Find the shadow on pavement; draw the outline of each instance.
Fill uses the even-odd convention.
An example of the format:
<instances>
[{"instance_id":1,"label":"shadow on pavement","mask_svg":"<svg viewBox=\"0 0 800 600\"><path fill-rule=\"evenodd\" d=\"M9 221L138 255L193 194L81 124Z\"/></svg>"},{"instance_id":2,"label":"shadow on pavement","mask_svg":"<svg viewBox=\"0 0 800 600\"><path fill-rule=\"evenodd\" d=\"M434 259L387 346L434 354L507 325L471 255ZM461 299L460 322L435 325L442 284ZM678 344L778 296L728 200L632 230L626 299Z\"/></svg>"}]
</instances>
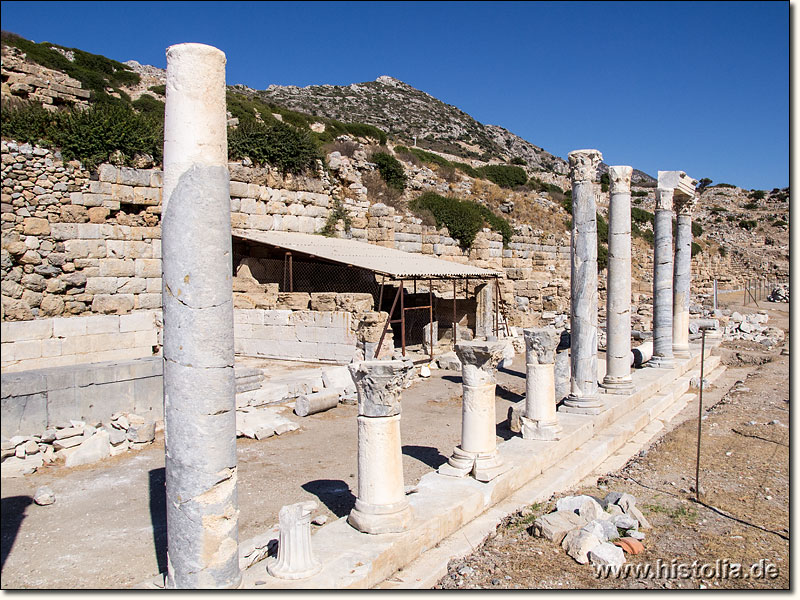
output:
<instances>
[{"instance_id":1,"label":"shadow on pavement","mask_svg":"<svg viewBox=\"0 0 800 600\"><path fill-rule=\"evenodd\" d=\"M427 446L409 445L402 445L402 453L413 458L434 469L438 469L438 467L447 462L448 458L442 455L437 448Z\"/></svg>"},{"instance_id":2,"label":"shadow on pavement","mask_svg":"<svg viewBox=\"0 0 800 600\"><path fill-rule=\"evenodd\" d=\"M0 550L1 554L0 569L3 567L19 532L22 522L25 518L25 512L27 507L34 502L30 496L12 496L2 499L0 510Z\"/></svg>"},{"instance_id":3,"label":"shadow on pavement","mask_svg":"<svg viewBox=\"0 0 800 600\"><path fill-rule=\"evenodd\" d=\"M310 481L302 485L303 489L317 496L322 503L326 506L338 517L347 516L354 507L356 498L345 481L339 480L322 479Z\"/></svg>"}]
</instances>

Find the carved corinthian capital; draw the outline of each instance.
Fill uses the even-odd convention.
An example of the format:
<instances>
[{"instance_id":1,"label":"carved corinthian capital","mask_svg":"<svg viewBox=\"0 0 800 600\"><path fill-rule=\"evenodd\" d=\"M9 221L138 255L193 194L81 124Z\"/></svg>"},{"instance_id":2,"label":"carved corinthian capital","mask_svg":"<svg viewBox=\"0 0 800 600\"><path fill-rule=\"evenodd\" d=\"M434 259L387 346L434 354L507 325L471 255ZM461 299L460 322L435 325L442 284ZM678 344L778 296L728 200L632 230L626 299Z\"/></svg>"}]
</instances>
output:
<instances>
[{"instance_id":1,"label":"carved corinthian capital","mask_svg":"<svg viewBox=\"0 0 800 600\"><path fill-rule=\"evenodd\" d=\"M621 194L630 193L631 181L633 168L630 166L610 166L608 171L609 175L610 189L610 194Z\"/></svg>"},{"instance_id":2,"label":"carved corinthian capital","mask_svg":"<svg viewBox=\"0 0 800 600\"><path fill-rule=\"evenodd\" d=\"M594 182L597 175L597 168L602 159L602 155L597 149L583 149L573 151L568 154L571 178L573 183L589 181Z\"/></svg>"},{"instance_id":3,"label":"carved corinthian capital","mask_svg":"<svg viewBox=\"0 0 800 600\"><path fill-rule=\"evenodd\" d=\"M656 192L655 205L655 210L673 210L673 201L674 189L667 189L657 188Z\"/></svg>"},{"instance_id":4,"label":"carved corinthian capital","mask_svg":"<svg viewBox=\"0 0 800 600\"><path fill-rule=\"evenodd\" d=\"M680 196L676 195L675 198L674 203L676 214L692 216L693 213L697 206L698 200L698 196Z\"/></svg>"}]
</instances>

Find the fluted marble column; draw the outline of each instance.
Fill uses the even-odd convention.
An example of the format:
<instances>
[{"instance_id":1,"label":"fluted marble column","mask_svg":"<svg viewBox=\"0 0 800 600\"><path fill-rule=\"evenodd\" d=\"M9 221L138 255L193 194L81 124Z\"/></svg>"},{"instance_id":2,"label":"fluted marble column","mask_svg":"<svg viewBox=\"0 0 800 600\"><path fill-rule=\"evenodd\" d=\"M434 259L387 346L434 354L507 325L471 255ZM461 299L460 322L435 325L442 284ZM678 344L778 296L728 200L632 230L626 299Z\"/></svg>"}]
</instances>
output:
<instances>
[{"instance_id":1,"label":"fluted marble column","mask_svg":"<svg viewBox=\"0 0 800 600\"><path fill-rule=\"evenodd\" d=\"M532 328L523 330L526 347L526 390L525 413L521 418L521 431L524 439L558 440L561 432L556 410L554 361L556 348L560 340L560 332L554 328Z\"/></svg>"},{"instance_id":2,"label":"fluted marble column","mask_svg":"<svg viewBox=\"0 0 800 600\"><path fill-rule=\"evenodd\" d=\"M571 366L570 394L559 409L565 412L575 412L587 414L596 414L604 410L604 404L598 392L597 370L597 338L598 304L596 194L594 184L602 155L596 149L570 151L568 156L572 183L571 282L571 348L570 352Z\"/></svg>"},{"instance_id":3,"label":"fluted marble column","mask_svg":"<svg viewBox=\"0 0 800 600\"><path fill-rule=\"evenodd\" d=\"M282 507L279 513L279 540L277 558L270 560L267 565L268 572L274 577L292 580L307 578L321 570L321 564L314 558L311 542L310 524L312 511L317 508L317 501L306 501Z\"/></svg>"},{"instance_id":4,"label":"fluted marble column","mask_svg":"<svg viewBox=\"0 0 800 600\"><path fill-rule=\"evenodd\" d=\"M498 454L496 446L495 369L503 357L507 343L503 341L466 341L456 344L456 352L462 364L462 385L463 389L461 445L455 448L449 460L438 469L440 474L459 477L472 473L478 481L489 481L507 469Z\"/></svg>"},{"instance_id":5,"label":"fluted marble column","mask_svg":"<svg viewBox=\"0 0 800 600\"><path fill-rule=\"evenodd\" d=\"M413 371L413 364L409 361L366 361L350 365L349 369L357 389L358 399L358 494L354 508L348 516L348 522L356 529L364 533L375 534L401 532L408 528L413 518L404 490L400 428L401 407L400 402L401 390Z\"/></svg>"},{"instance_id":6,"label":"fluted marble column","mask_svg":"<svg viewBox=\"0 0 800 600\"><path fill-rule=\"evenodd\" d=\"M164 395L168 588L237 588L241 581L238 548L238 520L233 315L229 178L227 166L227 126L224 52L203 44L178 44L167 49L162 240Z\"/></svg>"},{"instance_id":7,"label":"fluted marble column","mask_svg":"<svg viewBox=\"0 0 800 600\"><path fill-rule=\"evenodd\" d=\"M629 166L609 166L610 191L608 244L607 293L607 312L606 373L601 386L611 392L628 393L633 389L630 366L631 346L631 198L630 187L633 168Z\"/></svg>"},{"instance_id":8,"label":"fluted marble column","mask_svg":"<svg viewBox=\"0 0 800 600\"><path fill-rule=\"evenodd\" d=\"M689 358L689 310L691 287L692 214L697 204L697 196L688 196L676 193L674 200L677 218L676 242L674 264L673 325L673 352L675 357L682 358Z\"/></svg>"}]
</instances>

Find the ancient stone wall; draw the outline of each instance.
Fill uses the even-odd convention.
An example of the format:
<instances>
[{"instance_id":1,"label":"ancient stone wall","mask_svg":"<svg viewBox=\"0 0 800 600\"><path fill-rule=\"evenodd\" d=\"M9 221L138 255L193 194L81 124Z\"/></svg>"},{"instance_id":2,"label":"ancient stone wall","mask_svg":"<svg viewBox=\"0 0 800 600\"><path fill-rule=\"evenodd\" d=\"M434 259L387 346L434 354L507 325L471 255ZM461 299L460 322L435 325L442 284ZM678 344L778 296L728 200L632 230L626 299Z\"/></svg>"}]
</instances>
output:
<instances>
[{"instance_id":1,"label":"ancient stone wall","mask_svg":"<svg viewBox=\"0 0 800 600\"><path fill-rule=\"evenodd\" d=\"M45 108L53 110L60 106L88 107L89 90L82 89L82 83L60 71L49 69L23 59L24 53L15 47L3 46L2 57L2 68L0 74L2 78L2 95L16 97L41 103Z\"/></svg>"}]
</instances>

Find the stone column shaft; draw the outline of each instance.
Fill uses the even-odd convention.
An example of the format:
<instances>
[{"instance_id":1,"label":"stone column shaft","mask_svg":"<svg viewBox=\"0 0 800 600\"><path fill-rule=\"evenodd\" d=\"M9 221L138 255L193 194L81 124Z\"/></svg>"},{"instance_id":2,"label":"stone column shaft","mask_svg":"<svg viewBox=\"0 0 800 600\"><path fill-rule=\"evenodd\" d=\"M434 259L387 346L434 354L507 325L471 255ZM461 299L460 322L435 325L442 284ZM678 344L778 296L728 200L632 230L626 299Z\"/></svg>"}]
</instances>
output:
<instances>
[{"instance_id":1,"label":"stone column shaft","mask_svg":"<svg viewBox=\"0 0 800 600\"><path fill-rule=\"evenodd\" d=\"M676 357L685 358L690 357L689 346L689 311L691 280L691 270L692 218L691 214L696 200L692 199L676 199L677 217L677 223L674 271L673 318L673 352Z\"/></svg>"},{"instance_id":2,"label":"stone column shaft","mask_svg":"<svg viewBox=\"0 0 800 600\"><path fill-rule=\"evenodd\" d=\"M268 560L267 570L274 577L293 580L306 578L319 572L322 567L313 554L310 529L311 512L317 508L317 503L313 501L307 501L282 507L279 513L279 541L277 558Z\"/></svg>"},{"instance_id":3,"label":"stone column shaft","mask_svg":"<svg viewBox=\"0 0 800 600\"><path fill-rule=\"evenodd\" d=\"M231 241L229 180L227 167L225 55L216 48L199 44L180 44L167 49L167 63L162 220L164 347L164 391L168 573L167 586L175 588L232 588L241 585L238 550L238 519Z\"/></svg>"},{"instance_id":4,"label":"stone column shaft","mask_svg":"<svg viewBox=\"0 0 800 600\"><path fill-rule=\"evenodd\" d=\"M610 166L609 170L610 188L607 282L607 325L606 374L601 385L608 390L626 393L633 389L630 366L631 342L631 207L630 185L633 168L629 166Z\"/></svg>"},{"instance_id":5,"label":"stone column shaft","mask_svg":"<svg viewBox=\"0 0 800 600\"><path fill-rule=\"evenodd\" d=\"M479 288L477 295L476 337L485 338L494 334L493 304L494 306L494 286L493 282L489 281Z\"/></svg>"},{"instance_id":6,"label":"stone column shaft","mask_svg":"<svg viewBox=\"0 0 800 600\"><path fill-rule=\"evenodd\" d=\"M400 428L401 409L400 402L401 390L411 373L413 365L410 361L365 361L349 366L358 394L358 494L355 505L348 518L348 522L361 532L372 534L399 532L406 530L413 518L404 490Z\"/></svg>"},{"instance_id":7,"label":"stone column shaft","mask_svg":"<svg viewBox=\"0 0 800 600\"><path fill-rule=\"evenodd\" d=\"M524 439L558 440L561 432L556 410L554 354L560 340L560 334L555 328L541 328L537 329L524 329L523 333L526 345L526 390L525 413L521 420L521 430Z\"/></svg>"},{"instance_id":8,"label":"stone column shaft","mask_svg":"<svg viewBox=\"0 0 800 600\"><path fill-rule=\"evenodd\" d=\"M603 403L598 394L597 370L597 340L598 302L596 197L594 183L602 154L596 150L579 150L569 153L572 187L571 277L571 348L570 352L571 366L570 394L561 407L562 411L595 414L603 411Z\"/></svg>"},{"instance_id":9,"label":"stone column shaft","mask_svg":"<svg viewBox=\"0 0 800 600\"><path fill-rule=\"evenodd\" d=\"M674 365L672 345L673 276L672 221L673 190L658 188L656 192L656 206L654 220L654 267L653 290L653 356L647 366L670 368Z\"/></svg>"},{"instance_id":10,"label":"stone column shaft","mask_svg":"<svg viewBox=\"0 0 800 600\"><path fill-rule=\"evenodd\" d=\"M495 368L502 359L506 346L505 342L464 341L456 344L456 352L462 364L462 382L463 390L462 413L462 433L460 446L456 447L448 462L439 468L439 474L460 477L472 473L478 481L489 481L506 470L496 448Z\"/></svg>"}]
</instances>

